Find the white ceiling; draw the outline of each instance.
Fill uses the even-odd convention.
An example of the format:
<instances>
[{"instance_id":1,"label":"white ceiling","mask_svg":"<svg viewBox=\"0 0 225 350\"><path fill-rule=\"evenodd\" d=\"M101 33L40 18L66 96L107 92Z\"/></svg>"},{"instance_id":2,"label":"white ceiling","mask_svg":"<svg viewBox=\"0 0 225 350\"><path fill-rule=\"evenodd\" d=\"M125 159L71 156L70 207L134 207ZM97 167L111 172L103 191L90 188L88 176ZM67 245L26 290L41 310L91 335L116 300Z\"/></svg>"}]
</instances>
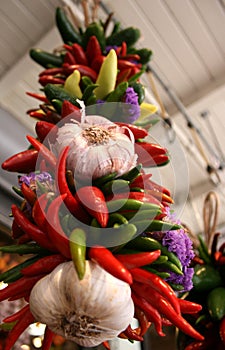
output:
<instances>
[{"instance_id":1,"label":"white ceiling","mask_svg":"<svg viewBox=\"0 0 225 350\"><path fill-rule=\"evenodd\" d=\"M153 71L153 79L166 111L172 116L173 129L168 132L165 128L153 130L153 134L159 142L165 142L175 159L165 171L166 180L177 197L177 202L181 201L183 209L188 193L202 201L202 194L212 188L220 191L220 186L215 188L210 181L206 169L207 163L216 167L225 159L224 153L225 143L224 139L225 125L223 116L225 104L225 0L102 0L103 7L114 14L115 19L119 20L123 27L132 26L139 27L143 35L138 44L141 47L147 47L153 51L153 57L150 66ZM37 91L40 87L36 81L41 68L29 58L28 52L31 47L38 47L50 51L63 44L54 24L55 18L55 8L60 5L70 4L76 14L80 15L82 11L78 1L66 0L1 0L0 17L0 106L8 112L22 124L26 131L32 132L35 122L25 114L28 109L36 107L34 100L25 95L25 91ZM191 120L198 131L196 135L203 149L202 153L187 125L187 119ZM149 79L146 75L143 81L151 97L152 91ZM202 119L199 114L208 110L208 118ZM106 15L101 8L99 16L106 20ZM5 136L9 144L11 136L7 131ZM223 171L219 171L220 176L223 183ZM174 129L178 135L173 138ZM178 148L178 156L173 155ZM23 137L18 132L18 138ZM164 88L159 81L163 82ZM184 194L181 199L180 193Z\"/></svg>"}]
</instances>

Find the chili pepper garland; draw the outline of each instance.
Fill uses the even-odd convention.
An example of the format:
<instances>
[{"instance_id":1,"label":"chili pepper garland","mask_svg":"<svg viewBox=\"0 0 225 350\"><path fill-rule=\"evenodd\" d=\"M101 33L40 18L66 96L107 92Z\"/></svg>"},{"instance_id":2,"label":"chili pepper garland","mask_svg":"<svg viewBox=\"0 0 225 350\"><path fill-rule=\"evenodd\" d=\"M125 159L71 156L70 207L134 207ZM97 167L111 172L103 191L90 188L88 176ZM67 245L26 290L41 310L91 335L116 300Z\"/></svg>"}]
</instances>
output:
<instances>
[{"instance_id":1,"label":"chili pepper garland","mask_svg":"<svg viewBox=\"0 0 225 350\"><path fill-rule=\"evenodd\" d=\"M144 168L164 165L170 160L167 150L160 146L146 141L148 132L145 128L146 122L135 124L141 113L141 105L144 99L144 88L138 80L151 56L151 51L147 49L137 50L134 46L140 35L139 30L133 27L122 30L115 26L107 37L105 31L107 23L91 23L81 35L72 25L62 9L58 8L56 12L56 22L64 43L60 56L37 49L31 49L30 56L46 69L39 74L39 82L43 88L43 94L27 93L42 102L39 108L27 112L30 116L38 119L36 126L37 138L26 136L32 147L7 159L2 165L3 169L24 174L18 178L20 188L16 191L21 195L22 203L20 207L12 206L13 223L12 236L18 242L13 246L0 247L0 251L10 252L29 256L26 261L0 275L0 279L8 283L7 287L0 291L0 300L15 300L22 297L28 302L32 288L40 280L52 272L59 264L72 260L80 281L84 278L86 260L93 260L112 275L130 285L135 309L134 317L139 321L138 329L132 329L130 324L118 337L141 342L152 322L159 336L164 336L162 325L173 324L193 338L203 342L203 337L184 319L181 313L197 313L201 307L197 304L179 300L174 290L188 290L192 287L183 284L191 258L180 244L175 252L169 248L168 237L173 241L173 231L180 237L185 234L181 226L169 218L168 209L173 202L169 190L150 180L151 175L145 173ZM132 148L127 167L122 172L121 167L107 168L102 174L93 176L89 184L85 176L76 177L74 169L70 167L71 150L79 155L79 151L71 149L72 142L65 144L59 152L57 140L64 127L57 122L63 122L70 115L75 125L79 125L83 136L88 137L88 147L94 143L94 150L100 144L114 143L117 135ZM85 105L103 105L109 102L124 102L129 107L126 111L125 120L117 121L118 109L112 112L107 122L99 119L91 124L94 117L85 117L79 99L84 101ZM10 349L21 333L34 319L28 305L16 315L9 316L5 321L16 320L5 348ZM45 350L50 348L54 335L47 324L43 344ZM185 276L176 283L170 276ZM107 338L102 344L108 349ZM183 239L186 245L191 250L189 243ZM155 107L149 106L154 114ZM182 249L184 257L179 254Z\"/></svg>"}]
</instances>

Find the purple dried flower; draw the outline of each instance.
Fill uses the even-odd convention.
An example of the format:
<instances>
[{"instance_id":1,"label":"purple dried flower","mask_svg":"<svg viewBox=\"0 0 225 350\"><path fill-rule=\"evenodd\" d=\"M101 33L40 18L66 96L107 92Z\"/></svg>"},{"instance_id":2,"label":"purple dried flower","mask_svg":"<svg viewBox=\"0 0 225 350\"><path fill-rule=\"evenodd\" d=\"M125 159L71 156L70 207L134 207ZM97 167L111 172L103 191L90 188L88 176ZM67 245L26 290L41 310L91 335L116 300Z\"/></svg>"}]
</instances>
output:
<instances>
[{"instance_id":1,"label":"purple dried flower","mask_svg":"<svg viewBox=\"0 0 225 350\"><path fill-rule=\"evenodd\" d=\"M24 175L19 178L19 184L25 183L25 184L31 188L31 189L36 190L36 181L37 181L45 186L51 190L52 189L53 181L52 176L47 172L35 173L33 172L27 175Z\"/></svg>"},{"instance_id":2,"label":"purple dried flower","mask_svg":"<svg viewBox=\"0 0 225 350\"><path fill-rule=\"evenodd\" d=\"M114 49L116 51L118 47L119 46L113 45L108 45L107 47L106 45L105 52L107 55L109 53L111 49Z\"/></svg>"},{"instance_id":3,"label":"purple dried flower","mask_svg":"<svg viewBox=\"0 0 225 350\"><path fill-rule=\"evenodd\" d=\"M128 114L128 121L129 123L133 123L140 115L140 107L138 101L138 95L131 86L126 89L126 92L124 98L124 102L129 105Z\"/></svg>"},{"instance_id":4,"label":"purple dried flower","mask_svg":"<svg viewBox=\"0 0 225 350\"><path fill-rule=\"evenodd\" d=\"M170 277L166 279L166 281L171 283L178 284L183 286L183 290L180 292L183 292L191 290L193 288L193 284L192 280L194 273L194 268L190 268L185 266L184 268L183 266L183 275L179 275L173 272L170 272Z\"/></svg>"}]
</instances>

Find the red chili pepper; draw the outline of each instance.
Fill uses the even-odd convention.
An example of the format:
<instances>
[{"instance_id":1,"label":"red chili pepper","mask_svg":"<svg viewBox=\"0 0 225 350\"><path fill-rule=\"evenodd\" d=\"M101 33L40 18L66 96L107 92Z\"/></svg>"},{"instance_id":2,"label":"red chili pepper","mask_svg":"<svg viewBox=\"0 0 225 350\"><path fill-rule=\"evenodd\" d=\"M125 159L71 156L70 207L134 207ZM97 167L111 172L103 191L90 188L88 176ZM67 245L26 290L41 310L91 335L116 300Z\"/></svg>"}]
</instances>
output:
<instances>
[{"instance_id":1,"label":"red chili pepper","mask_svg":"<svg viewBox=\"0 0 225 350\"><path fill-rule=\"evenodd\" d=\"M141 68L143 66L140 64L134 63L124 59L124 58L122 59L118 59L118 68L121 72L121 70L135 67Z\"/></svg>"},{"instance_id":2,"label":"red chili pepper","mask_svg":"<svg viewBox=\"0 0 225 350\"><path fill-rule=\"evenodd\" d=\"M124 133L129 137L130 137L129 130L128 132L127 127L133 134L135 139L140 139L145 138L148 134L147 130L143 129L145 128L139 127L134 125L121 122L115 122L115 124L119 125L121 127L125 127L124 129Z\"/></svg>"},{"instance_id":3,"label":"red chili pepper","mask_svg":"<svg viewBox=\"0 0 225 350\"><path fill-rule=\"evenodd\" d=\"M23 194L24 197L28 203L32 206L33 206L37 198L36 193L28 186L23 182L21 185L21 190Z\"/></svg>"},{"instance_id":4,"label":"red chili pepper","mask_svg":"<svg viewBox=\"0 0 225 350\"><path fill-rule=\"evenodd\" d=\"M45 210L47 206L49 199L48 200L48 195L46 192L39 197L36 200L32 209L32 217L37 226L44 232L46 228L46 219Z\"/></svg>"},{"instance_id":5,"label":"red chili pepper","mask_svg":"<svg viewBox=\"0 0 225 350\"><path fill-rule=\"evenodd\" d=\"M195 303L191 301L189 301L185 299L178 298L178 299L180 306L181 313L188 314L193 314L197 313L202 310L202 305Z\"/></svg>"},{"instance_id":6,"label":"red chili pepper","mask_svg":"<svg viewBox=\"0 0 225 350\"><path fill-rule=\"evenodd\" d=\"M58 163L56 168L57 170L56 179L57 177L57 184L60 194L62 195L66 193L66 198L65 196L64 202L65 204L73 215L79 220L83 222L87 223L90 219L88 214L84 209L77 198L73 196L69 189L66 177L66 161L69 149L69 145L63 149L58 159Z\"/></svg>"},{"instance_id":7,"label":"red chili pepper","mask_svg":"<svg viewBox=\"0 0 225 350\"><path fill-rule=\"evenodd\" d=\"M63 46L67 51L72 52L72 46L68 44L63 44Z\"/></svg>"},{"instance_id":8,"label":"red chili pepper","mask_svg":"<svg viewBox=\"0 0 225 350\"><path fill-rule=\"evenodd\" d=\"M99 246L95 246L90 248L88 254L90 259L95 261L104 269L115 277L124 281L129 284L132 284L132 277L130 273L120 261L116 259L116 258L107 248Z\"/></svg>"},{"instance_id":9,"label":"red chili pepper","mask_svg":"<svg viewBox=\"0 0 225 350\"><path fill-rule=\"evenodd\" d=\"M126 56L127 52L127 45L125 41L123 41L121 46L121 50L120 55L121 57Z\"/></svg>"},{"instance_id":10,"label":"red chili pepper","mask_svg":"<svg viewBox=\"0 0 225 350\"><path fill-rule=\"evenodd\" d=\"M97 57L101 56L102 54L101 48L98 40L96 36L95 37L94 35L90 37L86 48L86 56L89 64L91 64L93 60Z\"/></svg>"},{"instance_id":11,"label":"red chili pepper","mask_svg":"<svg viewBox=\"0 0 225 350\"><path fill-rule=\"evenodd\" d=\"M213 238L211 246L211 256L214 256L214 254L217 250L218 240L220 236L220 232L219 234L218 232L213 234Z\"/></svg>"},{"instance_id":12,"label":"red chili pepper","mask_svg":"<svg viewBox=\"0 0 225 350\"><path fill-rule=\"evenodd\" d=\"M170 191L166 188L162 186L161 186L153 181L152 180L148 180L147 185L146 183L147 188L155 190L159 190L158 191L163 193L169 196L171 196L171 195Z\"/></svg>"},{"instance_id":13,"label":"red chili pepper","mask_svg":"<svg viewBox=\"0 0 225 350\"><path fill-rule=\"evenodd\" d=\"M78 70L80 72L81 76L87 76L94 82L96 81L97 77L97 73L92 69L88 66L76 64L74 65L63 64L63 66L65 74L69 75L73 73L75 71L73 70Z\"/></svg>"},{"instance_id":14,"label":"red chili pepper","mask_svg":"<svg viewBox=\"0 0 225 350\"><path fill-rule=\"evenodd\" d=\"M88 66L88 62L86 56L86 55L81 45L80 45L76 43L75 42L72 46L72 51L75 58L77 64L79 64L83 65Z\"/></svg>"},{"instance_id":15,"label":"red chili pepper","mask_svg":"<svg viewBox=\"0 0 225 350\"><path fill-rule=\"evenodd\" d=\"M66 117L67 116L72 114L73 119L74 119L80 122L81 120L81 112L79 108L67 100L64 100L62 105L61 114L62 118Z\"/></svg>"},{"instance_id":16,"label":"red chili pepper","mask_svg":"<svg viewBox=\"0 0 225 350\"><path fill-rule=\"evenodd\" d=\"M28 304L26 305L13 314L3 319L2 322L7 323L9 323L14 322L19 320L17 319L20 319L29 308L29 305Z\"/></svg>"},{"instance_id":17,"label":"red chili pepper","mask_svg":"<svg viewBox=\"0 0 225 350\"><path fill-rule=\"evenodd\" d=\"M147 154L148 154L152 157L156 156L157 155L166 154L167 152L167 150L159 145L157 144L145 142L140 142L136 141L135 144L135 150L139 157L140 158L144 157L142 158L145 160ZM140 162L142 163L141 159Z\"/></svg>"},{"instance_id":18,"label":"red chili pepper","mask_svg":"<svg viewBox=\"0 0 225 350\"><path fill-rule=\"evenodd\" d=\"M101 67L106 57L107 56L100 55L102 56L98 56L92 61L91 66L91 67L95 72L99 73Z\"/></svg>"},{"instance_id":19,"label":"red chili pepper","mask_svg":"<svg viewBox=\"0 0 225 350\"><path fill-rule=\"evenodd\" d=\"M30 309L28 309L21 319L18 321L9 333L6 340L4 350L10 350L14 347L13 346L19 337L32 322L33 324L34 318L35 317L31 314Z\"/></svg>"},{"instance_id":20,"label":"red chili pepper","mask_svg":"<svg viewBox=\"0 0 225 350\"><path fill-rule=\"evenodd\" d=\"M26 276L22 277L14 282L10 283L8 286L3 289L0 290L0 302L9 298L11 298L20 294L24 294L32 289L39 279L43 277L43 275L38 275L40 276L36 276L28 277Z\"/></svg>"},{"instance_id":21,"label":"red chili pepper","mask_svg":"<svg viewBox=\"0 0 225 350\"><path fill-rule=\"evenodd\" d=\"M161 255L161 251L159 250L154 250L156 251L148 252L144 252L133 254L116 254L115 256L126 268L130 269L139 267L150 264L156 260L157 260L160 255Z\"/></svg>"},{"instance_id":22,"label":"red chili pepper","mask_svg":"<svg viewBox=\"0 0 225 350\"><path fill-rule=\"evenodd\" d=\"M219 334L222 342L225 346L225 318L224 316L220 322L219 327Z\"/></svg>"},{"instance_id":23,"label":"red chili pepper","mask_svg":"<svg viewBox=\"0 0 225 350\"><path fill-rule=\"evenodd\" d=\"M30 238L30 239L35 241L42 247L47 249L51 251L55 251L52 245L49 241L47 236L40 228L33 224L17 206L13 204L12 207L12 213L17 224Z\"/></svg>"},{"instance_id":24,"label":"red chili pepper","mask_svg":"<svg viewBox=\"0 0 225 350\"><path fill-rule=\"evenodd\" d=\"M173 307L177 314L180 313L180 307L178 299L174 291L167 282L160 277L155 274L145 270L139 268L135 268L130 270L131 273L134 280L148 285L149 287L149 292L153 291L151 290L153 289L157 291L163 296L168 299Z\"/></svg>"},{"instance_id":25,"label":"red chili pepper","mask_svg":"<svg viewBox=\"0 0 225 350\"><path fill-rule=\"evenodd\" d=\"M162 205L160 201L154 197L144 192L125 192L121 193L118 193L111 196L111 195L107 197L107 200L113 199L114 200L126 198L133 199L140 201L144 203L149 203L154 204L160 207L162 207Z\"/></svg>"},{"instance_id":26,"label":"red chili pepper","mask_svg":"<svg viewBox=\"0 0 225 350\"><path fill-rule=\"evenodd\" d=\"M195 339L200 341L204 340L204 337L191 326L181 315L181 314L176 312L173 307L167 299L162 296L157 290L151 289L151 292L149 292L149 288L146 288L145 284L140 284L139 289L138 287L139 295L145 298L148 302L152 304L152 306L156 307L158 311L162 314L178 328L186 334ZM135 285L131 287L135 289L136 285Z\"/></svg>"},{"instance_id":27,"label":"red chili pepper","mask_svg":"<svg viewBox=\"0 0 225 350\"><path fill-rule=\"evenodd\" d=\"M141 341L143 341L143 337L137 334L135 330L132 329L130 325L122 332L128 339L132 340Z\"/></svg>"},{"instance_id":28,"label":"red chili pepper","mask_svg":"<svg viewBox=\"0 0 225 350\"><path fill-rule=\"evenodd\" d=\"M64 57L64 63L69 63L67 64L73 65L78 63L75 57L74 56L73 52L67 51Z\"/></svg>"},{"instance_id":29,"label":"red chili pepper","mask_svg":"<svg viewBox=\"0 0 225 350\"><path fill-rule=\"evenodd\" d=\"M46 96L41 94L29 92L26 92L27 95L37 99L45 103L49 103L49 102Z\"/></svg>"},{"instance_id":30,"label":"red chili pepper","mask_svg":"<svg viewBox=\"0 0 225 350\"><path fill-rule=\"evenodd\" d=\"M44 121L38 121L35 126L35 130L40 141L42 142L47 138L45 137L50 136L51 140L55 141L56 135L58 131L58 127L55 125L51 123Z\"/></svg>"},{"instance_id":31,"label":"red chili pepper","mask_svg":"<svg viewBox=\"0 0 225 350\"><path fill-rule=\"evenodd\" d=\"M93 186L85 186L78 189L75 195L75 197L80 204L86 209L88 213L94 217L98 221L101 226L102 227L106 227L108 222L109 216L108 210L103 192L97 187Z\"/></svg>"},{"instance_id":32,"label":"red chili pepper","mask_svg":"<svg viewBox=\"0 0 225 350\"><path fill-rule=\"evenodd\" d=\"M29 235L24 233L23 235L19 237L18 242L19 245L22 244L26 243L31 241L31 239Z\"/></svg>"},{"instance_id":33,"label":"red chili pepper","mask_svg":"<svg viewBox=\"0 0 225 350\"><path fill-rule=\"evenodd\" d=\"M141 64L137 65L136 65L131 68L131 71L128 77L128 80L133 76L139 73L140 73L142 66Z\"/></svg>"},{"instance_id":34,"label":"red chili pepper","mask_svg":"<svg viewBox=\"0 0 225 350\"><path fill-rule=\"evenodd\" d=\"M40 153L47 162L54 168L55 168L57 160L54 154L44 145L33 137L29 135L27 135L27 138L28 140L35 149L40 152Z\"/></svg>"},{"instance_id":35,"label":"red chili pepper","mask_svg":"<svg viewBox=\"0 0 225 350\"><path fill-rule=\"evenodd\" d=\"M148 182L149 178L153 175L151 174L140 174L139 176L134 179L130 185L131 189L133 187L139 187L143 189L148 188L146 185L148 184Z\"/></svg>"},{"instance_id":36,"label":"red chili pepper","mask_svg":"<svg viewBox=\"0 0 225 350\"><path fill-rule=\"evenodd\" d=\"M127 54L122 57L120 57L121 61L123 59L130 61L138 61L140 60L140 56L137 54ZM139 63L138 67L141 68L141 66Z\"/></svg>"},{"instance_id":37,"label":"red chili pepper","mask_svg":"<svg viewBox=\"0 0 225 350\"><path fill-rule=\"evenodd\" d=\"M162 330L162 322L161 317L158 311L143 298L139 295L135 293L132 290L132 298L135 305L136 306L138 306L145 314L148 320L148 321L153 322L156 330L157 334L161 336L165 336L165 335Z\"/></svg>"},{"instance_id":38,"label":"red chili pepper","mask_svg":"<svg viewBox=\"0 0 225 350\"><path fill-rule=\"evenodd\" d=\"M172 204L174 203L173 199L169 196L162 192L158 192L160 191L146 189L145 193L146 193L153 196L153 197L157 198L160 202L164 202Z\"/></svg>"},{"instance_id":39,"label":"red chili pepper","mask_svg":"<svg viewBox=\"0 0 225 350\"><path fill-rule=\"evenodd\" d=\"M14 218L12 225L12 238L16 239L23 235L24 233L24 232L17 224Z\"/></svg>"},{"instance_id":40,"label":"red chili pepper","mask_svg":"<svg viewBox=\"0 0 225 350\"><path fill-rule=\"evenodd\" d=\"M208 345L206 344L205 343L201 341L202 342L193 342L186 346L184 350L205 350L209 347L206 346Z\"/></svg>"},{"instance_id":41,"label":"red chili pepper","mask_svg":"<svg viewBox=\"0 0 225 350\"><path fill-rule=\"evenodd\" d=\"M117 85L121 83L122 82L127 81L130 75L131 75L131 71L133 71L129 68L127 69L125 69L121 71L117 74Z\"/></svg>"},{"instance_id":42,"label":"red chili pepper","mask_svg":"<svg viewBox=\"0 0 225 350\"><path fill-rule=\"evenodd\" d=\"M49 119L46 114L47 113L44 113L39 110L31 110L33 111L29 111L28 113L30 117L35 118L39 120L45 121Z\"/></svg>"},{"instance_id":43,"label":"red chili pepper","mask_svg":"<svg viewBox=\"0 0 225 350\"><path fill-rule=\"evenodd\" d=\"M46 274L52 272L55 267L62 263L66 261L66 258L60 254L55 254L53 255L45 256L36 261L32 264L26 267L21 270L21 273L26 276L34 276L42 274Z\"/></svg>"},{"instance_id":44,"label":"red chili pepper","mask_svg":"<svg viewBox=\"0 0 225 350\"><path fill-rule=\"evenodd\" d=\"M220 256L218 261L216 262L220 265L224 265L225 263L225 256Z\"/></svg>"},{"instance_id":45,"label":"red chili pepper","mask_svg":"<svg viewBox=\"0 0 225 350\"><path fill-rule=\"evenodd\" d=\"M29 149L18 153L12 156L6 160L2 163L2 168L5 170L12 172L24 173L28 173L34 171L35 169L36 163L38 156L38 151L33 149Z\"/></svg>"},{"instance_id":46,"label":"red chili pepper","mask_svg":"<svg viewBox=\"0 0 225 350\"><path fill-rule=\"evenodd\" d=\"M59 211L60 207L64 200L66 196L66 194L64 194L64 195L56 197L51 203L49 206L46 217L47 229L47 233L50 240L54 246L61 254L67 258L71 259L71 255L70 251L69 240L67 236L65 234L61 226L59 216Z\"/></svg>"},{"instance_id":47,"label":"red chili pepper","mask_svg":"<svg viewBox=\"0 0 225 350\"><path fill-rule=\"evenodd\" d=\"M143 310L142 311L139 307L135 306L135 312L134 316L138 321L139 325L141 329L140 335L142 336L146 333L149 328L151 324L151 322L149 322Z\"/></svg>"},{"instance_id":48,"label":"red chili pepper","mask_svg":"<svg viewBox=\"0 0 225 350\"><path fill-rule=\"evenodd\" d=\"M54 333L52 332L48 326L46 326L43 340L42 345L42 350L50 350L52 342L54 337Z\"/></svg>"},{"instance_id":49,"label":"red chili pepper","mask_svg":"<svg viewBox=\"0 0 225 350\"><path fill-rule=\"evenodd\" d=\"M223 256L221 251L216 251L214 254L214 258L215 262L218 262L222 256Z\"/></svg>"},{"instance_id":50,"label":"red chili pepper","mask_svg":"<svg viewBox=\"0 0 225 350\"><path fill-rule=\"evenodd\" d=\"M103 343L102 341L102 344L106 350L110 350L110 346L108 341L104 341Z\"/></svg>"},{"instance_id":51,"label":"red chili pepper","mask_svg":"<svg viewBox=\"0 0 225 350\"><path fill-rule=\"evenodd\" d=\"M42 75L41 77L40 75L38 82L39 80L39 82L42 86L46 86L48 84L58 84L63 85L65 82L65 80L61 78L59 78L49 75Z\"/></svg>"},{"instance_id":52,"label":"red chili pepper","mask_svg":"<svg viewBox=\"0 0 225 350\"><path fill-rule=\"evenodd\" d=\"M42 71L39 75L39 77L48 75L53 76L58 75L56 74L61 74L61 76L64 72L64 71L63 67L55 67L51 68L48 68Z\"/></svg>"}]
</instances>

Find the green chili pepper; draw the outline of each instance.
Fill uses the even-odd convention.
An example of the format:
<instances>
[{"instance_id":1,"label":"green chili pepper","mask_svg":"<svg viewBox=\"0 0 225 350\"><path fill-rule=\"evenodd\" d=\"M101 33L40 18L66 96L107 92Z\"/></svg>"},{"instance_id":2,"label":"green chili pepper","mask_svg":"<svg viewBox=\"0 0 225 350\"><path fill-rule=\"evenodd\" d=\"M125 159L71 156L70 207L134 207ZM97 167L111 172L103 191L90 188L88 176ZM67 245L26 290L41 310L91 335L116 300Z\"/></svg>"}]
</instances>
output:
<instances>
[{"instance_id":1,"label":"green chili pepper","mask_svg":"<svg viewBox=\"0 0 225 350\"><path fill-rule=\"evenodd\" d=\"M48 84L44 87L44 91L49 101L51 101L57 99L61 101L67 100L73 104L78 107L80 107L77 101L76 100L76 96L73 96L69 93L62 87L58 86L54 84Z\"/></svg>"},{"instance_id":2,"label":"green chili pepper","mask_svg":"<svg viewBox=\"0 0 225 350\"><path fill-rule=\"evenodd\" d=\"M144 265L143 269L153 273L158 276L164 279L166 279L170 277L170 273L169 272L165 272L159 271L158 270L151 267L145 266Z\"/></svg>"},{"instance_id":3,"label":"green chili pepper","mask_svg":"<svg viewBox=\"0 0 225 350\"><path fill-rule=\"evenodd\" d=\"M56 67L61 67L63 63L63 59L62 56L58 56L56 55L45 51L37 48L34 48L30 50L30 56L35 62L39 64L45 68L48 68L53 66Z\"/></svg>"},{"instance_id":4,"label":"green chili pepper","mask_svg":"<svg viewBox=\"0 0 225 350\"><path fill-rule=\"evenodd\" d=\"M212 263L212 261L211 257L209 253L209 251L201 235L198 235L198 237L200 244L198 247L199 255L202 260L204 260L205 263L208 264Z\"/></svg>"},{"instance_id":5,"label":"green chili pepper","mask_svg":"<svg viewBox=\"0 0 225 350\"><path fill-rule=\"evenodd\" d=\"M145 97L145 89L143 85L144 84L142 84L138 82L133 82L135 83L130 83L129 86L131 86L137 94L138 96L138 101L139 105L144 101Z\"/></svg>"},{"instance_id":6,"label":"green chili pepper","mask_svg":"<svg viewBox=\"0 0 225 350\"><path fill-rule=\"evenodd\" d=\"M98 187L102 187L101 186L109 181L110 181L116 178L117 174L117 172L114 172L104 175L101 177L94 180L93 181L93 185Z\"/></svg>"},{"instance_id":7,"label":"green chili pepper","mask_svg":"<svg viewBox=\"0 0 225 350\"><path fill-rule=\"evenodd\" d=\"M132 46L137 42L141 35L139 28L129 27L112 34L112 35L106 38L106 44L108 45L112 45L121 46L124 40L126 42L127 46L127 47Z\"/></svg>"},{"instance_id":8,"label":"green chili pepper","mask_svg":"<svg viewBox=\"0 0 225 350\"><path fill-rule=\"evenodd\" d=\"M169 281L169 285L173 288L174 291L180 291L184 290L184 286L179 284L171 283Z\"/></svg>"},{"instance_id":9,"label":"green chili pepper","mask_svg":"<svg viewBox=\"0 0 225 350\"><path fill-rule=\"evenodd\" d=\"M168 256L164 255L160 255L160 257L156 260L153 262L152 261L152 265L160 265L168 261Z\"/></svg>"},{"instance_id":10,"label":"green chili pepper","mask_svg":"<svg viewBox=\"0 0 225 350\"><path fill-rule=\"evenodd\" d=\"M109 102L120 102L122 98L125 94L128 87L128 82L121 82L121 83L117 85L115 89L108 95L106 101Z\"/></svg>"},{"instance_id":11,"label":"green chili pepper","mask_svg":"<svg viewBox=\"0 0 225 350\"><path fill-rule=\"evenodd\" d=\"M160 266L160 270L162 267L162 269L169 270L171 272L173 272L179 275L183 275L183 273L181 269L177 267L174 263L168 260L169 261L165 261L167 262L161 264Z\"/></svg>"},{"instance_id":12,"label":"green chili pepper","mask_svg":"<svg viewBox=\"0 0 225 350\"><path fill-rule=\"evenodd\" d=\"M28 254L44 254L49 253L49 251L45 249L44 249L35 243L30 243L28 244L13 245L5 246L1 246L0 248L0 252L8 253L13 254L21 254L19 255Z\"/></svg>"},{"instance_id":13,"label":"green chili pepper","mask_svg":"<svg viewBox=\"0 0 225 350\"><path fill-rule=\"evenodd\" d=\"M87 87L93 84L93 82L90 77L86 76L82 76L81 79L81 85L80 83L82 91L84 92Z\"/></svg>"},{"instance_id":14,"label":"green chili pepper","mask_svg":"<svg viewBox=\"0 0 225 350\"><path fill-rule=\"evenodd\" d=\"M122 179L127 180L131 182L133 182L140 174L141 168L142 170L142 166L143 165L139 164L133 168L129 171L121 176L119 177Z\"/></svg>"},{"instance_id":15,"label":"green chili pepper","mask_svg":"<svg viewBox=\"0 0 225 350\"><path fill-rule=\"evenodd\" d=\"M83 93L82 99L86 105L88 104L89 106L90 102L90 98L94 98L96 101L96 97L93 92L98 85L96 84L90 84L92 85L88 85L85 89Z\"/></svg>"},{"instance_id":16,"label":"green chili pepper","mask_svg":"<svg viewBox=\"0 0 225 350\"><path fill-rule=\"evenodd\" d=\"M150 209L149 210L153 209L157 207L158 209L158 206L154 204L146 202L143 202L139 200L133 199L122 198L120 199L108 201L107 204L106 202L109 212L120 211L118 212L129 210L131 211L146 210Z\"/></svg>"},{"instance_id":17,"label":"green chili pepper","mask_svg":"<svg viewBox=\"0 0 225 350\"><path fill-rule=\"evenodd\" d=\"M222 319L225 314L225 288L223 287L218 287L212 290L211 290L207 297L207 305L209 313L212 318L212 319L217 321Z\"/></svg>"},{"instance_id":18,"label":"green chili pepper","mask_svg":"<svg viewBox=\"0 0 225 350\"><path fill-rule=\"evenodd\" d=\"M101 188L102 192L106 195L114 194L126 191L127 190L128 192L129 186L129 181L128 181L121 179L114 179L116 180L109 181L102 186Z\"/></svg>"},{"instance_id":19,"label":"green chili pepper","mask_svg":"<svg viewBox=\"0 0 225 350\"><path fill-rule=\"evenodd\" d=\"M112 227L116 224L120 224L118 225L124 224L128 224L128 222L126 218L122 215L118 213L113 213L109 215L108 227Z\"/></svg>"},{"instance_id":20,"label":"green chili pepper","mask_svg":"<svg viewBox=\"0 0 225 350\"><path fill-rule=\"evenodd\" d=\"M76 31L74 27L67 17L63 9L58 7L56 10L56 21L57 27L59 31L63 41L66 43L76 43L81 44L81 37L80 33Z\"/></svg>"},{"instance_id":21,"label":"green chili pepper","mask_svg":"<svg viewBox=\"0 0 225 350\"><path fill-rule=\"evenodd\" d=\"M158 208L153 208L153 209L136 211L129 211L123 212L123 214L126 218L130 220L131 219L134 217L135 217L135 220L140 221L138 220L148 219L152 219L161 213L161 210Z\"/></svg>"},{"instance_id":22,"label":"green chili pepper","mask_svg":"<svg viewBox=\"0 0 225 350\"><path fill-rule=\"evenodd\" d=\"M61 100L57 99L52 99L51 102L53 106L57 112L57 113L61 114L62 106L63 102Z\"/></svg>"},{"instance_id":23,"label":"green chili pepper","mask_svg":"<svg viewBox=\"0 0 225 350\"><path fill-rule=\"evenodd\" d=\"M22 275L21 270L25 267L30 265L36 261L41 257L39 256L35 256L21 263L6 271L1 274L0 275L0 281L4 281L6 283L10 283L15 281L22 277Z\"/></svg>"},{"instance_id":24,"label":"green chili pepper","mask_svg":"<svg viewBox=\"0 0 225 350\"><path fill-rule=\"evenodd\" d=\"M120 22L116 21L118 22L115 22L112 30L111 35L118 33L120 30L121 25Z\"/></svg>"},{"instance_id":25,"label":"green chili pepper","mask_svg":"<svg viewBox=\"0 0 225 350\"><path fill-rule=\"evenodd\" d=\"M83 33L82 40L82 46L86 49L89 39L91 36L95 36L97 39L101 47L102 53L105 49L105 35L103 26L99 23L93 22L87 27L85 32Z\"/></svg>"},{"instance_id":26,"label":"green chili pepper","mask_svg":"<svg viewBox=\"0 0 225 350\"><path fill-rule=\"evenodd\" d=\"M194 268L194 275L192 279L194 287L197 292L206 292L212 290L212 289L223 285L223 282L219 272L213 267L209 265L196 265Z\"/></svg>"},{"instance_id":27,"label":"green chili pepper","mask_svg":"<svg viewBox=\"0 0 225 350\"><path fill-rule=\"evenodd\" d=\"M153 53L152 51L146 48L139 49L133 48L135 47L131 47L128 49L128 53L131 54L137 54L140 58L139 62L143 64L143 65L147 64L150 60Z\"/></svg>"},{"instance_id":28,"label":"green chili pepper","mask_svg":"<svg viewBox=\"0 0 225 350\"><path fill-rule=\"evenodd\" d=\"M78 275L79 279L82 280L85 274L86 264L86 235L85 231L79 228L76 228L71 232L70 237L70 249L73 262Z\"/></svg>"},{"instance_id":29,"label":"green chili pepper","mask_svg":"<svg viewBox=\"0 0 225 350\"><path fill-rule=\"evenodd\" d=\"M167 222L159 220L147 220L147 219L145 220L138 221L134 220L134 222L133 222L137 228L138 232L142 232L147 231L145 232L163 231L176 230L180 229L180 225L174 224Z\"/></svg>"},{"instance_id":30,"label":"green chili pepper","mask_svg":"<svg viewBox=\"0 0 225 350\"><path fill-rule=\"evenodd\" d=\"M24 198L23 194L21 189L15 186L12 186L13 191L21 197Z\"/></svg>"}]
</instances>

